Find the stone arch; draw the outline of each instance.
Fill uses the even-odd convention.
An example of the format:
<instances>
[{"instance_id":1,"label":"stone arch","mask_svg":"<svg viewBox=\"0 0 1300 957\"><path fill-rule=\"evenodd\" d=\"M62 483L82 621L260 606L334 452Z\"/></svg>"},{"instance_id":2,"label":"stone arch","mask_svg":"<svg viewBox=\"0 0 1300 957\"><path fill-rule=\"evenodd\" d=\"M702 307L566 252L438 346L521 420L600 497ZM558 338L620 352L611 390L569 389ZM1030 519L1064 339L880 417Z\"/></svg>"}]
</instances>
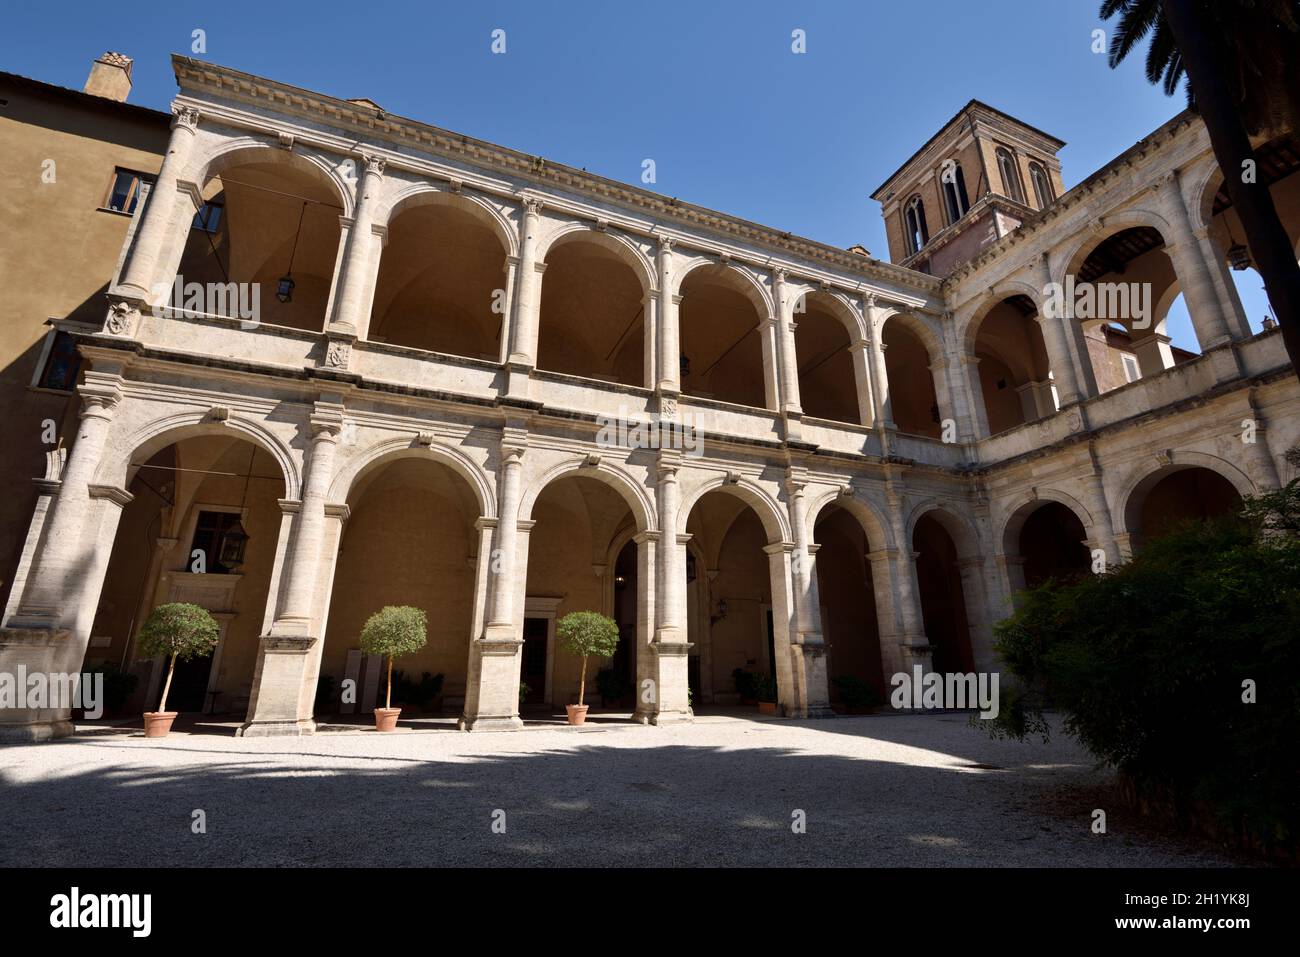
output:
<instances>
[{"instance_id":1,"label":"stone arch","mask_svg":"<svg viewBox=\"0 0 1300 957\"><path fill-rule=\"evenodd\" d=\"M800 286L798 299L814 295L818 303L827 306L826 311L840 321L848 335L851 344L867 339L866 325L862 314L844 294L837 290L830 290L809 286ZM795 315L796 323L799 316Z\"/></svg>"},{"instance_id":2,"label":"stone arch","mask_svg":"<svg viewBox=\"0 0 1300 957\"><path fill-rule=\"evenodd\" d=\"M704 256L697 256L678 267L675 271L673 295L680 297L687 277L698 269L715 265L725 271L721 274L734 283L733 288L747 297L758 312L760 319L775 316L776 310L769 290L753 273L734 262L723 262L714 257Z\"/></svg>"},{"instance_id":3,"label":"stone arch","mask_svg":"<svg viewBox=\"0 0 1300 957\"><path fill-rule=\"evenodd\" d=\"M808 499L806 515L806 525L810 530L815 528L817 522L825 510L832 505L837 505L852 514L862 527L873 549L894 548L889 522L874 503L857 495L845 495L842 489L830 489Z\"/></svg>"},{"instance_id":4,"label":"stone arch","mask_svg":"<svg viewBox=\"0 0 1300 957\"><path fill-rule=\"evenodd\" d=\"M323 155L296 149L287 150L262 138L246 136L222 141L214 148L191 159L190 167L181 178L192 182L201 189L206 183L226 170L248 163L260 163L284 165L300 168L307 167L324 178L331 185L342 208L342 215L349 218L354 214L355 186L340 174L337 166L329 163Z\"/></svg>"},{"instance_id":5,"label":"stone arch","mask_svg":"<svg viewBox=\"0 0 1300 957\"><path fill-rule=\"evenodd\" d=\"M622 468L603 460L594 465L589 465L585 458L574 458L553 466L529 486L522 497L519 509L519 521L526 521L530 519L536 502L544 490L555 481L570 475L576 475L597 480L608 486L620 495L634 515L637 532L656 531L654 503L646 489Z\"/></svg>"},{"instance_id":6,"label":"stone arch","mask_svg":"<svg viewBox=\"0 0 1300 957\"><path fill-rule=\"evenodd\" d=\"M993 287L982 297L960 331L963 355L971 356L975 355L975 346L981 324L995 308L1010 298L1019 295L1027 297L1041 313L1042 307L1042 290L1036 288L1030 283L1019 280L1007 280Z\"/></svg>"},{"instance_id":7,"label":"stone arch","mask_svg":"<svg viewBox=\"0 0 1300 957\"><path fill-rule=\"evenodd\" d=\"M436 442L426 446L421 445L409 438L394 438L381 441L351 457L335 475L328 490L327 501L335 503L346 501L365 478L394 461L409 458L430 460L445 465L465 480L474 496L478 506L480 517L493 519L496 515L496 499L492 484L484 470L461 450Z\"/></svg>"},{"instance_id":8,"label":"stone arch","mask_svg":"<svg viewBox=\"0 0 1300 957\"><path fill-rule=\"evenodd\" d=\"M741 478L736 481L720 475L703 482L683 498L676 520L678 534L685 534L689 517L695 505L711 491L721 490L738 497L754 510L763 525L769 544L786 543L793 541L788 519L783 508L756 483L749 479Z\"/></svg>"},{"instance_id":9,"label":"stone arch","mask_svg":"<svg viewBox=\"0 0 1300 957\"><path fill-rule=\"evenodd\" d=\"M961 558L979 557L981 553L978 533L974 526L953 508L932 497L918 503L910 512L905 522L907 541L904 546L909 548L918 521L927 515L936 520L950 535Z\"/></svg>"},{"instance_id":10,"label":"stone arch","mask_svg":"<svg viewBox=\"0 0 1300 957\"><path fill-rule=\"evenodd\" d=\"M1163 479L1177 472L1193 468L1202 468L1215 473L1230 483L1242 498L1256 493L1256 486L1245 472L1234 464L1218 456L1197 451L1172 451L1168 457L1168 461L1153 469L1139 465L1131 471L1118 499L1120 504L1117 534L1135 535L1140 532L1140 518L1147 494Z\"/></svg>"},{"instance_id":11,"label":"stone arch","mask_svg":"<svg viewBox=\"0 0 1300 957\"><path fill-rule=\"evenodd\" d=\"M1123 231L1137 227L1148 226L1159 232L1167 247L1174 230L1170 223L1161 215L1153 211L1142 209L1129 209L1104 215L1097 220L1098 228L1089 229L1067 247L1067 252L1061 259L1063 267L1060 273L1054 275L1054 281L1063 284L1066 276L1076 274L1088 257L1101 243Z\"/></svg>"},{"instance_id":12,"label":"stone arch","mask_svg":"<svg viewBox=\"0 0 1300 957\"><path fill-rule=\"evenodd\" d=\"M488 227L500 240L504 253L508 256L518 256L518 231L506 215L485 197L469 192L451 190L438 184L421 181L405 185L390 198L386 207L377 213L376 222L388 227L402 213L410 209L422 206L449 206L468 213Z\"/></svg>"},{"instance_id":13,"label":"stone arch","mask_svg":"<svg viewBox=\"0 0 1300 957\"><path fill-rule=\"evenodd\" d=\"M1019 535L1026 521L1035 510L1046 503L1055 502L1068 508L1078 519L1090 537L1095 536L1094 521L1088 510L1075 498L1062 490L1046 488L1035 488L1016 499L1007 512L1001 533L998 537L1003 553L1009 555L1019 552Z\"/></svg>"},{"instance_id":14,"label":"stone arch","mask_svg":"<svg viewBox=\"0 0 1300 957\"><path fill-rule=\"evenodd\" d=\"M555 249L573 242L589 242L611 251L633 270L641 284L643 293L650 294L657 291L656 272L651 262L635 242L621 233L598 229L586 223L574 222L565 224L552 232L546 241L537 251L537 261L544 263Z\"/></svg>"},{"instance_id":15,"label":"stone arch","mask_svg":"<svg viewBox=\"0 0 1300 957\"><path fill-rule=\"evenodd\" d=\"M130 434L123 444L123 450L106 454L96 473L96 483L124 488L129 480L131 467L145 461L164 448L190 437L236 433L236 437L250 442L266 451L280 467L285 487L285 498L297 499L301 488L299 471L288 445L263 424L240 416L232 416L224 420L215 420L208 417L208 411L196 411L175 414L151 421Z\"/></svg>"}]
</instances>

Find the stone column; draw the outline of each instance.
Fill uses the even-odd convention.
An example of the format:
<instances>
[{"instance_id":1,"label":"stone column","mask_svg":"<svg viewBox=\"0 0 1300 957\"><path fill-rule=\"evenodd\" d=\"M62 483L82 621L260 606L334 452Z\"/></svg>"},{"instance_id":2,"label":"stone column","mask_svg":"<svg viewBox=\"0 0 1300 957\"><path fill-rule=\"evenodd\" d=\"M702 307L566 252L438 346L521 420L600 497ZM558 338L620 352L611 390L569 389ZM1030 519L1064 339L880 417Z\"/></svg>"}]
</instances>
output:
<instances>
[{"instance_id":1,"label":"stone column","mask_svg":"<svg viewBox=\"0 0 1300 957\"><path fill-rule=\"evenodd\" d=\"M1212 280L1201 254L1200 246L1193 232L1187 208L1182 195L1179 177L1176 171L1170 171L1161 177L1156 190L1162 208L1175 234L1165 238L1167 251L1173 263L1201 349L1204 352L1230 341L1230 333Z\"/></svg>"},{"instance_id":2,"label":"stone column","mask_svg":"<svg viewBox=\"0 0 1300 957\"><path fill-rule=\"evenodd\" d=\"M1237 340L1251 337L1252 332L1235 284L1231 277L1225 254L1217 247L1205 226L1193 228L1193 234L1215 290L1216 295L1231 338Z\"/></svg>"},{"instance_id":3,"label":"stone column","mask_svg":"<svg viewBox=\"0 0 1300 957\"><path fill-rule=\"evenodd\" d=\"M877 420L871 370L872 360L872 349L870 340L860 339L851 344L850 349L853 364L859 416L859 424L865 427L873 427Z\"/></svg>"},{"instance_id":4,"label":"stone column","mask_svg":"<svg viewBox=\"0 0 1300 957\"><path fill-rule=\"evenodd\" d=\"M639 532L634 538L636 550L638 595L637 600L636 653L635 659L636 679L634 720L643 724L656 723L660 708L658 657L655 652L656 578L658 572L660 532Z\"/></svg>"},{"instance_id":5,"label":"stone column","mask_svg":"<svg viewBox=\"0 0 1300 957\"><path fill-rule=\"evenodd\" d=\"M66 628L72 625L81 590L85 586L85 560L90 548L89 534L86 525L92 506L91 484L103 456L115 410L121 398L122 376L116 371L88 372L78 392L82 400L78 435L62 474L59 489L43 540L39 546L15 615L5 624L9 627L48 629Z\"/></svg>"},{"instance_id":6,"label":"stone column","mask_svg":"<svg viewBox=\"0 0 1300 957\"><path fill-rule=\"evenodd\" d=\"M659 511L660 536L657 547L658 566L655 587L656 608L654 638L651 646L647 672L643 676L638 665L639 679L653 681L653 692L657 699L653 713L644 714L645 705L638 703L638 716L654 725L692 719L693 715L689 701L688 678L689 651L686 590L686 548L691 536L676 532L681 499L679 483L680 453L661 451L658 466L657 502ZM638 689L638 702L644 697L643 689Z\"/></svg>"},{"instance_id":7,"label":"stone column","mask_svg":"<svg viewBox=\"0 0 1300 957\"><path fill-rule=\"evenodd\" d=\"M1268 435L1268 425L1260 410L1257 398L1258 388L1252 388L1247 395L1250 408L1250 418L1255 424L1252 441L1243 441L1243 453L1245 470L1256 487L1261 490L1275 489L1281 486L1281 477L1271 451ZM1243 438L1247 434L1242 430Z\"/></svg>"},{"instance_id":8,"label":"stone column","mask_svg":"<svg viewBox=\"0 0 1300 957\"><path fill-rule=\"evenodd\" d=\"M794 551L794 544L790 542L776 542L763 547L768 556L772 603L774 664L778 689L778 711L788 717L806 717L807 704L796 676L795 651L791 632L797 627L794 621L794 601L790 570L791 557Z\"/></svg>"},{"instance_id":9,"label":"stone column","mask_svg":"<svg viewBox=\"0 0 1300 957\"><path fill-rule=\"evenodd\" d=\"M1157 375L1175 364L1170 344L1171 340L1167 335L1152 332L1148 335L1133 339L1132 346L1138 361L1142 377Z\"/></svg>"},{"instance_id":10,"label":"stone column","mask_svg":"<svg viewBox=\"0 0 1300 957\"><path fill-rule=\"evenodd\" d=\"M356 189L356 200L336 283L333 309L328 330L331 334L347 338L366 339L370 318L368 307L377 264L373 251L375 241L374 214L382 189L386 161L380 157L362 153L363 170Z\"/></svg>"},{"instance_id":11,"label":"stone column","mask_svg":"<svg viewBox=\"0 0 1300 957\"><path fill-rule=\"evenodd\" d=\"M797 478L791 476L787 481L791 527L795 540L790 562L796 627L791 637L793 676L796 687L796 698L801 704L799 717L820 718L834 716L830 707L826 652L820 619L821 612L815 558L817 547L812 541L806 518L805 484Z\"/></svg>"},{"instance_id":12,"label":"stone column","mask_svg":"<svg viewBox=\"0 0 1300 957\"><path fill-rule=\"evenodd\" d=\"M509 359L511 364L530 368L536 365L540 304L537 275L540 271L537 259L537 242L542 204L539 200L524 196L520 238L520 264L518 269L512 344Z\"/></svg>"},{"instance_id":13,"label":"stone column","mask_svg":"<svg viewBox=\"0 0 1300 957\"><path fill-rule=\"evenodd\" d=\"M918 553L914 551L905 527L903 498L891 486L886 494L892 532L896 546L892 557L895 569L894 579L898 590L898 609L903 631L899 638L899 649L897 658L902 664L901 670L909 673L914 665L920 664L926 672L932 670L930 643L925 633L916 563Z\"/></svg>"},{"instance_id":14,"label":"stone column","mask_svg":"<svg viewBox=\"0 0 1300 957\"><path fill-rule=\"evenodd\" d=\"M681 298L672 294L672 239L660 236L657 261L658 269L659 302L658 315L658 378L657 387L661 393L680 394L680 333L678 308Z\"/></svg>"},{"instance_id":15,"label":"stone column","mask_svg":"<svg viewBox=\"0 0 1300 957\"><path fill-rule=\"evenodd\" d=\"M883 329L879 315L880 310L873 295L863 299L863 309L870 338L868 344L871 349L871 361L874 407L877 425L888 430L896 430L897 426L893 418L888 371L885 359L886 346L883 340Z\"/></svg>"},{"instance_id":16,"label":"stone column","mask_svg":"<svg viewBox=\"0 0 1300 957\"><path fill-rule=\"evenodd\" d=\"M324 624L320 598L331 589L332 553L328 563L322 561L326 537L332 538L337 550L338 535L327 536L326 494L333 475L334 454L343 424L342 405L318 401L309 422L313 437L307 458L301 498L292 527L292 541L284 551L286 562L277 610L269 631L261 637L246 722L239 730L240 736L296 736L314 733L314 689L321 655ZM333 520L341 522L345 514L339 511Z\"/></svg>"},{"instance_id":17,"label":"stone column","mask_svg":"<svg viewBox=\"0 0 1300 957\"><path fill-rule=\"evenodd\" d=\"M523 640L520 626L522 607L516 608L521 576L526 580L526 560L519 557L519 511L522 495L522 459L526 449L523 438L508 427L501 444L498 483L498 515L493 553L488 568L494 573L488 595L489 609L483 634L471 642L464 714L459 723L461 730L514 730L524 727L518 711L518 688Z\"/></svg>"},{"instance_id":18,"label":"stone column","mask_svg":"<svg viewBox=\"0 0 1300 957\"><path fill-rule=\"evenodd\" d=\"M1097 389L1087 348L1083 341L1082 326L1073 318L1073 303L1065 302L1061 315L1054 315L1055 309L1048 310L1041 308L1037 317L1052 377L1057 389L1061 408L1078 403L1095 394ZM1046 299L1054 282L1047 253L1039 258L1039 274Z\"/></svg>"},{"instance_id":19,"label":"stone column","mask_svg":"<svg viewBox=\"0 0 1300 957\"><path fill-rule=\"evenodd\" d=\"M765 399L765 407L770 411L777 413L781 412L781 380L778 338L780 333L777 318L769 315L758 323L756 329L761 341Z\"/></svg>"},{"instance_id":20,"label":"stone column","mask_svg":"<svg viewBox=\"0 0 1300 957\"><path fill-rule=\"evenodd\" d=\"M174 108L168 150L142 213L142 218L120 280L115 291L130 298L147 301L163 278L158 275L159 265L167 255L169 245L188 234L196 207L192 185L179 179L188 166L197 132L199 113L190 107Z\"/></svg>"},{"instance_id":21,"label":"stone column","mask_svg":"<svg viewBox=\"0 0 1300 957\"><path fill-rule=\"evenodd\" d=\"M781 410L788 415L802 416L799 388L795 331L792 309L786 301L786 270L778 268L773 271L773 295L777 335L782 401Z\"/></svg>"}]
</instances>

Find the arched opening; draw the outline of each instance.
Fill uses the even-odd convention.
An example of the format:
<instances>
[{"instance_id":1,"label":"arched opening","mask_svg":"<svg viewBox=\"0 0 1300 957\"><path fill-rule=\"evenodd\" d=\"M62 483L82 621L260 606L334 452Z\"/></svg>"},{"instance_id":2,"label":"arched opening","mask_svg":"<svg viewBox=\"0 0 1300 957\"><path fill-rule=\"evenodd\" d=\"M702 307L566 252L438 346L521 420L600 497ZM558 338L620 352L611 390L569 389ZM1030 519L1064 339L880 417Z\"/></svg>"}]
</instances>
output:
<instances>
[{"instance_id":1,"label":"arched opening","mask_svg":"<svg viewBox=\"0 0 1300 957\"><path fill-rule=\"evenodd\" d=\"M706 265L690 270L680 286L679 322L681 387L684 394L758 408L769 407L764 377L763 351L760 327L765 317L760 311L756 291L735 268L721 265Z\"/></svg>"},{"instance_id":2,"label":"arched opening","mask_svg":"<svg viewBox=\"0 0 1300 957\"><path fill-rule=\"evenodd\" d=\"M470 644L474 629L479 507L470 483L446 465L426 457L399 456L372 466L355 479L347 496L349 511L338 552L328 614L316 712L356 716L365 722L384 694L384 662L380 656L365 656L358 645L361 632L369 617L388 605L408 605L422 609L428 618L427 643L420 651L394 661L394 705L403 707L402 721L424 716L459 715L465 699ZM339 693L346 678L356 682L356 703L341 702Z\"/></svg>"},{"instance_id":3,"label":"arched opening","mask_svg":"<svg viewBox=\"0 0 1300 957\"><path fill-rule=\"evenodd\" d=\"M151 452L141 451L128 469L127 489L133 496L121 514L85 659L87 669L104 665L137 675L137 684L121 710L124 715L157 709L168 661L141 658L137 645L139 630L154 607L171 602L190 602L208 609L219 624L219 642L212 655L177 663L167 703L168 710L244 717L249 701L281 523L279 500L286 495L284 478L276 459L262 447L231 434L190 436Z\"/></svg>"},{"instance_id":4,"label":"arched opening","mask_svg":"<svg viewBox=\"0 0 1300 957\"><path fill-rule=\"evenodd\" d=\"M192 312L189 289L192 282L204 286L200 312L316 332L324 328L341 234L339 219L343 209L336 187L316 166L289 153L268 159L266 150L256 150L245 160L242 153L220 164L202 188L205 205L194 217L187 235L176 278L183 284L180 298L171 294L172 307ZM249 315L254 290L256 286L257 315ZM209 283L221 288L219 294L209 293Z\"/></svg>"},{"instance_id":5,"label":"arched opening","mask_svg":"<svg viewBox=\"0 0 1300 957\"><path fill-rule=\"evenodd\" d=\"M622 255L612 247L582 238L565 239L547 253L542 283L537 352L538 369L635 386L645 386L644 339L647 287Z\"/></svg>"},{"instance_id":6,"label":"arched opening","mask_svg":"<svg viewBox=\"0 0 1300 957\"><path fill-rule=\"evenodd\" d=\"M1184 521L1203 520L1239 511L1243 500L1236 487L1225 477L1209 468L1172 466L1147 477L1134 491L1126 508L1127 526L1132 534L1134 547L1158 537Z\"/></svg>"},{"instance_id":7,"label":"arched opening","mask_svg":"<svg viewBox=\"0 0 1300 957\"><path fill-rule=\"evenodd\" d=\"M946 527L931 512L919 517L914 528L912 545L916 556L916 569L925 634L931 647L931 663L934 671L942 673L970 673L975 669L966 599L956 543Z\"/></svg>"},{"instance_id":8,"label":"arched opening","mask_svg":"<svg viewBox=\"0 0 1300 957\"><path fill-rule=\"evenodd\" d=\"M827 668L831 701L840 709L851 708L858 685L866 684L884 701L888 696L888 687L883 668L874 579L869 554L872 548L862 524L846 509L833 504L820 512L814 527L814 539L819 547L816 556L819 595L822 606L822 633L828 647Z\"/></svg>"},{"instance_id":9,"label":"arched opening","mask_svg":"<svg viewBox=\"0 0 1300 957\"><path fill-rule=\"evenodd\" d=\"M378 270L368 339L418 349L493 361L499 359L505 300L505 249L498 234L481 218L455 202L415 204L396 211L389 224L387 241Z\"/></svg>"},{"instance_id":10,"label":"arched opening","mask_svg":"<svg viewBox=\"0 0 1300 957\"><path fill-rule=\"evenodd\" d=\"M1052 382L1046 349L1036 316L1037 308L1028 296L1018 293L994 305L979 322L973 345L973 354L978 359L979 395L984 405L990 434L995 434L1055 413L1058 402Z\"/></svg>"},{"instance_id":11,"label":"arched opening","mask_svg":"<svg viewBox=\"0 0 1300 957\"><path fill-rule=\"evenodd\" d=\"M1025 518L1017 537L1018 555L1022 562L1024 586L1032 588L1049 579L1070 580L1091 570L1090 550L1086 544L1086 533L1082 522L1069 507L1059 502L1045 502L1037 507Z\"/></svg>"},{"instance_id":12,"label":"arched opening","mask_svg":"<svg viewBox=\"0 0 1300 957\"><path fill-rule=\"evenodd\" d=\"M785 595L784 578L773 602L773 557L765 551L770 537L755 509L740 497L718 488L703 495L691 508L686 527L695 548L688 550L687 575L688 589L694 588L693 612L688 621L688 640L693 644L691 655L698 656L702 699L707 703L753 705L764 696L758 693L762 683L771 682L770 691L784 678L778 657L788 644L790 610Z\"/></svg>"},{"instance_id":13,"label":"arched opening","mask_svg":"<svg viewBox=\"0 0 1300 957\"><path fill-rule=\"evenodd\" d=\"M891 317L884 325L882 336L888 385L887 402L894 423L899 431L938 439L942 435L941 417L929 352L920 337L902 322Z\"/></svg>"},{"instance_id":14,"label":"arched opening","mask_svg":"<svg viewBox=\"0 0 1300 957\"><path fill-rule=\"evenodd\" d=\"M547 483L531 506L532 529L519 538L527 556L521 682L528 687L523 699L525 713L553 712L566 704L577 704L582 660L557 645L554 622L573 611L595 611L613 618L619 626L619 646L613 658L588 660L584 701L592 707L631 711L634 705L639 645L650 636L638 633L638 622L648 620L645 589L639 585L639 544L629 539L610 560L613 543L638 531L635 514L618 488L590 476L568 473Z\"/></svg>"},{"instance_id":15,"label":"arched opening","mask_svg":"<svg viewBox=\"0 0 1300 957\"><path fill-rule=\"evenodd\" d=\"M1180 362L1196 358L1196 353L1172 345L1166 331L1166 317L1181 288L1171 258L1165 250L1165 239L1157 228L1145 225L1123 229L1099 241L1073 271L1076 282L1075 302L1070 304L1081 327L1099 392L1104 393L1140 378L1155 375Z\"/></svg>"},{"instance_id":16,"label":"arched opening","mask_svg":"<svg viewBox=\"0 0 1300 957\"><path fill-rule=\"evenodd\" d=\"M794 316L797 320L795 338L800 397L803 413L813 417L859 425L863 420L859 407L857 385L849 332L839 314L837 304L827 293L811 292L803 297L803 312Z\"/></svg>"}]
</instances>

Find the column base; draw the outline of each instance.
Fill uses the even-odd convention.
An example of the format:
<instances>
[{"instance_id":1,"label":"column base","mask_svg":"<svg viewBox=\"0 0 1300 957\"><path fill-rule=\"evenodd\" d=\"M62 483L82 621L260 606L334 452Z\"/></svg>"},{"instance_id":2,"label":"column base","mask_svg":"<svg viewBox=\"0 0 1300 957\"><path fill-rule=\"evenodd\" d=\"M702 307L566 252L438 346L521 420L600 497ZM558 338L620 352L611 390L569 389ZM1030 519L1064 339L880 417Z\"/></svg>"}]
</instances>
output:
<instances>
[{"instance_id":1,"label":"column base","mask_svg":"<svg viewBox=\"0 0 1300 957\"><path fill-rule=\"evenodd\" d=\"M479 731L516 731L523 730L524 724L521 718L517 715L510 716L462 716L458 722L459 730L468 732Z\"/></svg>"},{"instance_id":2,"label":"column base","mask_svg":"<svg viewBox=\"0 0 1300 957\"><path fill-rule=\"evenodd\" d=\"M61 719L33 721L25 724L0 724L0 744L23 744L38 743L72 736L75 729L71 720Z\"/></svg>"},{"instance_id":3,"label":"column base","mask_svg":"<svg viewBox=\"0 0 1300 957\"><path fill-rule=\"evenodd\" d=\"M839 717L829 705L819 705L812 705L798 713L788 711L784 716L788 718L803 720L815 720L830 719Z\"/></svg>"},{"instance_id":4,"label":"column base","mask_svg":"<svg viewBox=\"0 0 1300 957\"><path fill-rule=\"evenodd\" d=\"M695 716L693 710L689 708L684 711L655 711L637 712L633 714L633 721L641 725L658 726L689 723L693 722Z\"/></svg>"},{"instance_id":5,"label":"column base","mask_svg":"<svg viewBox=\"0 0 1300 957\"><path fill-rule=\"evenodd\" d=\"M301 719L297 720L284 720L250 721L241 726L236 732L236 736L243 737L298 737L312 735L316 730L316 724L314 719Z\"/></svg>"}]
</instances>

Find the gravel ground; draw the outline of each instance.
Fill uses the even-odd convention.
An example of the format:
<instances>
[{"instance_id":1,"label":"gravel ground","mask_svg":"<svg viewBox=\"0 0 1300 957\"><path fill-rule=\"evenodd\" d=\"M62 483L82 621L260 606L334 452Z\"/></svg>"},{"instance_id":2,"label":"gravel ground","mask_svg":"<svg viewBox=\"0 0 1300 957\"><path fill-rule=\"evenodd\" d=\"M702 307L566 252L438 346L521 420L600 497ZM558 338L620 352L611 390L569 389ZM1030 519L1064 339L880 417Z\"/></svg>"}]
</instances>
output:
<instances>
[{"instance_id":1,"label":"gravel ground","mask_svg":"<svg viewBox=\"0 0 1300 957\"><path fill-rule=\"evenodd\" d=\"M1243 863L1206 846L1161 833L1120 807L1111 790L1112 778L1063 735L1048 744L992 741L962 714L865 716L804 723L744 715L703 715L690 725L652 729L601 717L584 729L540 724L520 732L463 734L427 724L382 737L372 730L338 729L299 739L239 739L220 727L146 741L139 731L106 728L53 743L0 748L0 866L564 865L719 866L1229 866ZM1092 811L1106 809L1108 834L1091 833ZM206 834L192 834L192 812L206 814ZM791 825L800 809L806 816L806 833L794 833ZM505 833L493 832L494 812L504 811Z\"/></svg>"}]
</instances>

